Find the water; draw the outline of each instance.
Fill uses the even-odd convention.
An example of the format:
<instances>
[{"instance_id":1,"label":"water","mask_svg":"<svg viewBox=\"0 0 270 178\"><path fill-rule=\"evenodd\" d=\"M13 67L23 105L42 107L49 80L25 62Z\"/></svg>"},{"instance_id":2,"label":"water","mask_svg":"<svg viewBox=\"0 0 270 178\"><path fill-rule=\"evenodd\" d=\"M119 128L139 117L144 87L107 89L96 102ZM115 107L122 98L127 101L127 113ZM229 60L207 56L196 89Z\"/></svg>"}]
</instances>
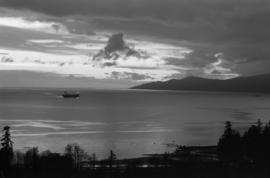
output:
<instances>
[{"instance_id":1,"label":"water","mask_svg":"<svg viewBox=\"0 0 270 178\"><path fill-rule=\"evenodd\" d=\"M103 158L109 155L109 150L112 148L119 158L141 156L142 154L155 153L161 153L173 149L166 146L167 143L173 143L189 145L209 145L216 144L219 137L223 133L224 122L228 120L233 121L234 126L241 131L251 124L260 119L265 122L268 121L270 113L270 95L263 95L228 93L187 92L151 91L119 90L120 91L101 90L81 91L81 98L77 99L64 99L60 97L61 90L34 90L2 89L0 92L0 126L2 127L7 124L11 126L15 148L20 149L31 146L38 146L40 150L44 150L48 149L59 152L63 152L66 144L75 142L81 145L89 154L96 152L99 158Z\"/></svg>"}]
</instances>

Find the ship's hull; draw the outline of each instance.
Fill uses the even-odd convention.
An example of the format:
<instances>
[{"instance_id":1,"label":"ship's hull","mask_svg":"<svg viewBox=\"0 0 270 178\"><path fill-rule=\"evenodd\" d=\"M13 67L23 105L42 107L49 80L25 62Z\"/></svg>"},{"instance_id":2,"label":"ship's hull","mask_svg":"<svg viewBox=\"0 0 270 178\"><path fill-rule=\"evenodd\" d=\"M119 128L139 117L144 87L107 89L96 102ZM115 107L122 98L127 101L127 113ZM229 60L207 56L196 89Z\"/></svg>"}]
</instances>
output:
<instances>
[{"instance_id":1,"label":"ship's hull","mask_svg":"<svg viewBox=\"0 0 270 178\"><path fill-rule=\"evenodd\" d=\"M65 98L79 98L80 96L80 94L62 94L62 97Z\"/></svg>"}]
</instances>

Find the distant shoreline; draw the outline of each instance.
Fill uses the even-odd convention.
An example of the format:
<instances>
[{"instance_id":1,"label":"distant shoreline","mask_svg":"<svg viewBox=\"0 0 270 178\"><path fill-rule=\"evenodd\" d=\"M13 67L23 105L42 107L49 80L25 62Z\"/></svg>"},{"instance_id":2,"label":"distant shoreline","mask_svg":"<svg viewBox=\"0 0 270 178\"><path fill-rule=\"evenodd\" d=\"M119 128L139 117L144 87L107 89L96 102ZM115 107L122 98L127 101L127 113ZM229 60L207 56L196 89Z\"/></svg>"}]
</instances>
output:
<instances>
[{"instance_id":1,"label":"distant shoreline","mask_svg":"<svg viewBox=\"0 0 270 178\"><path fill-rule=\"evenodd\" d=\"M7 90L14 91L57 91L61 92L66 91L74 91L89 92L94 91L92 92L107 91L113 91L134 92L138 92L157 93L164 93L162 92L171 93L176 93L197 94L235 94L240 95L238 94L249 95L254 95L258 97L259 97L262 95L266 96L270 95L270 93L252 92L247 92L227 91L214 91L194 90L179 90L159 89L137 89L133 88L121 89L111 89L103 88L105 89L87 88L56 88L50 87L52 88L26 87L0 87L0 91L9 91Z\"/></svg>"}]
</instances>

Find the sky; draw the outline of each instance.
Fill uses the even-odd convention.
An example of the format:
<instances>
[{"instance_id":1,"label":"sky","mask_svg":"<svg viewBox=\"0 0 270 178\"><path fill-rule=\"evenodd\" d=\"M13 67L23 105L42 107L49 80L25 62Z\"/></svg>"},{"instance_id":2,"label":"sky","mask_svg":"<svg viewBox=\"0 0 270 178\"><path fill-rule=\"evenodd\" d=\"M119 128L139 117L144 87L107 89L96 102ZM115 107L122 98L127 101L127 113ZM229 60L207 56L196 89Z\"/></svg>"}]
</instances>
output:
<instances>
[{"instance_id":1,"label":"sky","mask_svg":"<svg viewBox=\"0 0 270 178\"><path fill-rule=\"evenodd\" d=\"M270 1L265 0L132 0L14 0L0 0L0 87L61 87L104 88L125 88L142 83L154 81L163 81L173 79L179 79L189 76L195 76L216 79L227 79L242 76L247 76L268 73L270 65L269 59L270 55L270 25L269 21L270 11Z\"/></svg>"}]
</instances>

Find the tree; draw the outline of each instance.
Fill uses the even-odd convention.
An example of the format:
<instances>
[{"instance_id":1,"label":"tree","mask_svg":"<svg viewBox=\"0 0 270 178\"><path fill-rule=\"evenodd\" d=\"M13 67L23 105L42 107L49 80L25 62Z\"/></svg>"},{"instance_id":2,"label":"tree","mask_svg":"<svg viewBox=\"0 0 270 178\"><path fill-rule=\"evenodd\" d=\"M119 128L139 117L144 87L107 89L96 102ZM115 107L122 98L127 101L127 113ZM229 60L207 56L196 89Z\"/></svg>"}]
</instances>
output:
<instances>
[{"instance_id":1,"label":"tree","mask_svg":"<svg viewBox=\"0 0 270 178\"><path fill-rule=\"evenodd\" d=\"M243 136L244 141L244 145L247 158L254 162L260 162L263 158L264 157L263 150L263 133L262 124L260 120L258 120L257 125L253 125L249 128L247 132L244 133L244 138Z\"/></svg>"},{"instance_id":2,"label":"tree","mask_svg":"<svg viewBox=\"0 0 270 178\"><path fill-rule=\"evenodd\" d=\"M73 164L74 168L80 168L81 166L82 161L87 158L88 158L88 156L86 152L76 143L72 144L68 144L65 148L65 156L70 159L71 159L71 160Z\"/></svg>"},{"instance_id":3,"label":"tree","mask_svg":"<svg viewBox=\"0 0 270 178\"><path fill-rule=\"evenodd\" d=\"M24 158L24 162L25 166L31 168L36 171L37 171L39 162L39 152L38 147L35 147L28 149L25 154Z\"/></svg>"},{"instance_id":4,"label":"tree","mask_svg":"<svg viewBox=\"0 0 270 178\"><path fill-rule=\"evenodd\" d=\"M110 178L114 177L113 176L113 166L114 162L117 158L115 153L111 150L110 151L109 161L110 171Z\"/></svg>"},{"instance_id":5,"label":"tree","mask_svg":"<svg viewBox=\"0 0 270 178\"><path fill-rule=\"evenodd\" d=\"M95 169L96 164L97 160L97 157L95 153L93 153L92 156L89 157L89 164L93 170L94 169Z\"/></svg>"},{"instance_id":6,"label":"tree","mask_svg":"<svg viewBox=\"0 0 270 178\"><path fill-rule=\"evenodd\" d=\"M72 169L71 170L72 166L69 161L70 160L67 160L65 156L63 156L59 153L53 153L49 150L45 151L43 151L40 155L40 167L43 171L48 172L52 172L54 173L59 172L63 172L68 175Z\"/></svg>"},{"instance_id":7,"label":"tree","mask_svg":"<svg viewBox=\"0 0 270 178\"><path fill-rule=\"evenodd\" d=\"M270 150L269 152L270 148L270 122L267 124L266 124L263 130L262 135L263 139L262 137L262 150L264 157L263 156L265 164L265 165L269 165L270 161Z\"/></svg>"},{"instance_id":8,"label":"tree","mask_svg":"<svg viewBox=\"0 0 270 178\"><path fill-rule=\"evenodd\" d=\"M235 162L240 161L243 157L243 151L242 140L240 134L240 133L232 129L232 125L231 122L227 121L225 124L225 129L224 133L220 139L219 140L217 148L219 159L225 162Z\"/></svg>"},{"instance_id":9,"label":"tree","mask_svg":"<svg viewBox=\"0 0 270 178\"><path fill-rule=\"evenodd\" d=\"M17 168L23 166L24 164L24 154L20 151L15 151L14 156L14 161L17 167Z\"/></svg>"},{"instance_id":10,"label":"tree","mask_svg":"<svg viewBox=\"0 0 270 178\"><path fill-rule=\"evenodd\" d=\"M10 131L10 127L9 126L5 126L3 129L4 134L3 135L1 139L1 145L2 147L0 151L1 163L1 165L3 168L7 168L11 166L12 161L13 157L13 143L11 139Z\"/></svg>"}]
</instances>

